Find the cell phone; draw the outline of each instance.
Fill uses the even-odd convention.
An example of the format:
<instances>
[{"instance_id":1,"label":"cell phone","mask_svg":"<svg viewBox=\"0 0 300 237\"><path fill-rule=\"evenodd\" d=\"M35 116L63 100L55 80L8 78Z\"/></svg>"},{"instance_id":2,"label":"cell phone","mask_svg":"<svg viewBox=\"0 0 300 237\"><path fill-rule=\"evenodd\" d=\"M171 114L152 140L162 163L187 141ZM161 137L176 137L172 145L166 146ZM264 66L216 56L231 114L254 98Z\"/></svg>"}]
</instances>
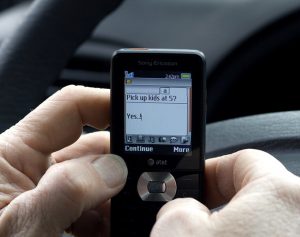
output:
<instances>
[{"instance_id":1,"label":"cell phone","mask_svg":"<svg viewBox=\"0 0 300 237\"><path fill-rule=\"evenodd\" d=\"M176 198L189 197L201 200L203 196L204 186L204 165L205 143L206 108L205 65L205 57L200 51L194 50L159 49L120 49L113 54L111 65L111 152L120 156L125 160L128 168L128 179L124 188L111 202L111 236L149 236L159 210L165 203Z\"/></svg>"}]
</instances>

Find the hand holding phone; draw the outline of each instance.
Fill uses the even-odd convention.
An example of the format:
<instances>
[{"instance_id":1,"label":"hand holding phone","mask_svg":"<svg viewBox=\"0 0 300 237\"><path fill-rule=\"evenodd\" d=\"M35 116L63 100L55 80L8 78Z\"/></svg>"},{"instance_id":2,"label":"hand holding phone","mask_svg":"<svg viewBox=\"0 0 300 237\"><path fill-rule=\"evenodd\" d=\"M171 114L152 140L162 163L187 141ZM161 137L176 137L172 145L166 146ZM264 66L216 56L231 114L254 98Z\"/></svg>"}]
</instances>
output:
<instances>
[{"instance_id":1,"label":"hand holding phone","mask_svg":"<svg viewBox=\"0 0 300 237\"><path fill-rule=\"evenodd\" d=\"M205 134L206 96L204 72L205 74L205 59L201 52L194 50L138 49L122 49L115 52L112 59L111 72L111 152L124 158L129 171L127 183L122 192L112 200L111 227L111 236L148 236L154 223L157 212L164 203L180 197L192 197L200 201L203 194Z\"/></svg>"}]
</instances>

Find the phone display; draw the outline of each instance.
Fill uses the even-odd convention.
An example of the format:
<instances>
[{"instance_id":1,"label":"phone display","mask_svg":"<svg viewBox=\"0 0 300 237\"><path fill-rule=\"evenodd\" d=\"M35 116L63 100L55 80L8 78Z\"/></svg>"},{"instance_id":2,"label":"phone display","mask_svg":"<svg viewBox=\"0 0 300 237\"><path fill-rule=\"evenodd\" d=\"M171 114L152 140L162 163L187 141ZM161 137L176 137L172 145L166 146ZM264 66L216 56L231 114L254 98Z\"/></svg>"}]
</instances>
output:
<instances>
[{"instance_id":1,"label":"phone display","mask_svg":"<svg viewBox=\"0 0 300 237\"><path fill-rule=\"evenodd\" d=\"M179 197L191 197L201 201L203 195L204 171L206 94L205 85L205 59L201 52L194 50L137 49L122 49L115 52L112 59L111 72L111 152L120 156L125 160L128 168L128 179L124 188L117 196L112 199L111 218L111 236L148 236L155 221L156 214L165 203Z\"/></svg>"},{"instance_id":2,"label":"phone display","mask_svg":"<svg viewBox=\"0 0 300 237\"><path fill-rule=\"evenodd\" d=\"M124 152L132 153L141 152L146 152L158 155L161 154L169 154L180 155L191 152L192 113L192 80L190 72L141 71L124 71L124 78L125 97L124 104L125 115Z\"/></svg>"}]
</instances>

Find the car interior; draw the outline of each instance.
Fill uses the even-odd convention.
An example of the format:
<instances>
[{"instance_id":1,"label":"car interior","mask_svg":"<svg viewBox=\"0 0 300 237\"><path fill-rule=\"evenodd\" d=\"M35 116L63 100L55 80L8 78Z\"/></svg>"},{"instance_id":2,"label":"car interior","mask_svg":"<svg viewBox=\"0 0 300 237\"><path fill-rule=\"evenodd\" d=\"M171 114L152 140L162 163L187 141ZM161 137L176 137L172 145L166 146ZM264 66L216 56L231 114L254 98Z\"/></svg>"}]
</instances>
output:
<instances>
[{"instance_id":1,"label":"car interior","mask_svg":"<svg viewBox=\"0 0 300 237\"><path fill-rule=\"evenodd\" d=\"M0 4L0 91L1 95L0 106L0 128L2 132L12 125L54 92L69 84L97 87L110 88L110 60L114 51L121 48L135 48L139 47L154 48L198 49L206 55L207 105L206 158L214 157L245 148L261 149L274 155L293 173L300 175L299 147L300 137L300 114L299 110L300 96L298 82L300 75L298 56L300 52L300 0L162 0L124 0L121 4L117 1L78 0L20 1L7 0ZM86 128L87 132L94 130Z\"/></svg>"}]
</instances>

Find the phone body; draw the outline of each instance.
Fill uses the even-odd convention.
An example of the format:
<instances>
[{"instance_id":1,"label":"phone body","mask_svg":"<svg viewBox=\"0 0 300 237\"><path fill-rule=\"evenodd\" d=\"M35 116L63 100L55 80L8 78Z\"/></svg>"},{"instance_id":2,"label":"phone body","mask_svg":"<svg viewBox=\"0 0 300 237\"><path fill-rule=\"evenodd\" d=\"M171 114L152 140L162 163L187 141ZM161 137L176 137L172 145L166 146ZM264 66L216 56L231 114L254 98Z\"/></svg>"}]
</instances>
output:
<instances>
[{"instance_id":1,"label":"phone body","mask_svg":"<svg viewBox=\"0 0 300 237\"><path fill-rule=\"evenodd\" d=\"M205 57L200 51L194 50L158 49L120 49L113 54L111 65L111 152L120 156L125 160L128 168L128 178L125 187L117 196L112 199L111 218L111 236L137 236L141 237L148 236L155 222L156 214L165 203L176 198L189 197L201 200L203 196L204 186L204 165L205 143L206 108L205 63Z\"/></svg>"}]
</instances>

